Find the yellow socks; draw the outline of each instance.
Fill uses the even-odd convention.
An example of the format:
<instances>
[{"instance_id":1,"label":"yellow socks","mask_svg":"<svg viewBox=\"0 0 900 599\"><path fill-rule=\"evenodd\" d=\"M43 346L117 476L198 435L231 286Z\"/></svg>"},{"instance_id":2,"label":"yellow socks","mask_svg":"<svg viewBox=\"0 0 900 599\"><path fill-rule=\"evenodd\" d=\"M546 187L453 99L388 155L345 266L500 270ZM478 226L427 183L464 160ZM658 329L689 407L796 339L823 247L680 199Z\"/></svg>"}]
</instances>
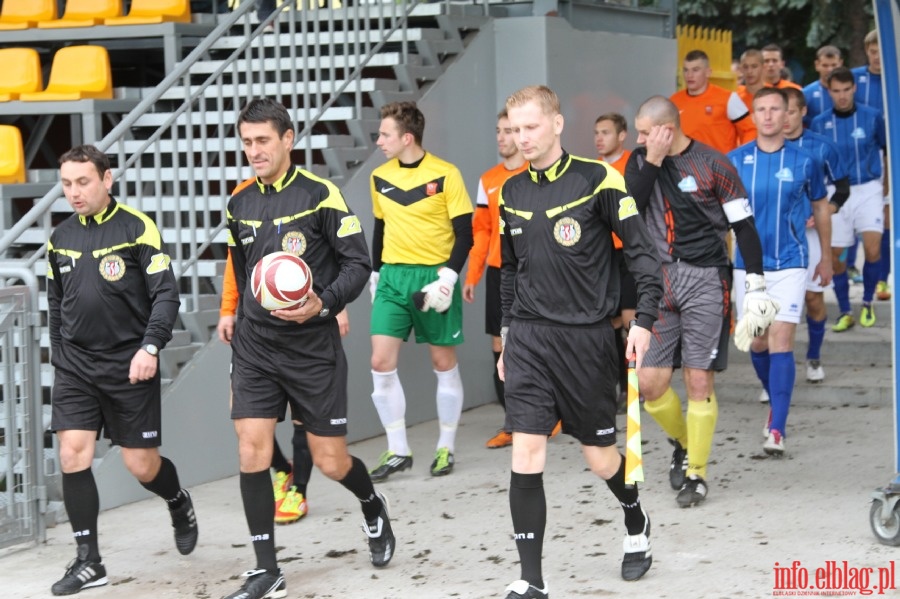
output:
<instances>
[{"instance_id":1,"label":"yellow socks","mask_svg":"<svg viewBox=\"0 0 900 599\"><path fill-rule=\"evenodd\" d=\"M686 476L699 476L705 479L707 463L710 455L713 437L716 425L718 410L716 397L714 393L705 400L688 400L687 423L686 427L688 440L687 447L689 463Z\"/></svg>"},{"instance_id":2,"label":"yellow socks","mask_svg":"<svg viewBox=\"0 0 900 599\"><path fill-rule=\"evenodd\" d=\"M644 401L645 411L650 414L668 436L678 441L683 447L687 447L688 432L679 397L670 386L656 401Z\"/></svg>"}]
</instances>

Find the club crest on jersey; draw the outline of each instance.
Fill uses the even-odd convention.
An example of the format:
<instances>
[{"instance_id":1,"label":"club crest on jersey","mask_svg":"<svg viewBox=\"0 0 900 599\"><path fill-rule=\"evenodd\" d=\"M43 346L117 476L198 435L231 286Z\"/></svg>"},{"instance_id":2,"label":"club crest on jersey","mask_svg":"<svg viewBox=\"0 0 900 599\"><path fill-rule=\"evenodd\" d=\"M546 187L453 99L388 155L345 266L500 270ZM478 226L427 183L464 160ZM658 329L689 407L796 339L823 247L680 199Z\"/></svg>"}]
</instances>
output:
<instances>
[{"instance_id":1,"label":"club crest on jersey","mask_svg":"<svg viewBox=\"0 0 900 599\"><path fill-rule=\"evenodd\" d=\"M118 281L123 278L126 270L125 264L122 258L114 254L110 254L102 258L99 265L99 272L104 279L110 282Z\"/></svg>"},{"instance_id":2,"label":"club crest on jersey","mask_svg":"<svg viewBox=\"0 0 900 599\"><path fill-rule=\"evenodd\" d=\"M705 112L707 115L711 115L713 112L713 108L711 105L707 105L705 108Z\"/></svg>"},{"instance_id":3,"label":"club crest on jersey","mask_svg":"<svg viewBox=\"0 0 900 599\"><path fill-rule=\"evenodd\" d=\"M679 189L683 192L689 193L696 192L699 188L695 178L691 175L686 175L678 184Z\"/></svg>"},{"instance_id":4,"label":"club crest on jersey","mask_svg":"<svg viewBox=\"0 0 900 599\"><path fill-rule=\"evenodd\" d=\"M559 244L565 247L569 247L574 245L580 240L581 234L581 226L576 220L570 217L564 217L555 223L554 228L554 237Z\"/></svg>"},{"instance_id":5,"label":"club crest on jersey","mask_svg":"<svg viewBox=\"0 0 900 599\"><path fill-rule=\"evenodd\" d=\"M306 250L307 242L304 235L298 231L290 231L285 234L282 241L282 251L288 252L297 256L302 256Z\"/></svg>"},{"instance_id":6,"label":"club crest on jersey","mask_svg":"<svg viewBox=\"0 0 900 599\"><path fill-rule=\"evenodd\" d=\"M775 178L780 181L785 182L791 182L794 180L792 172L789 167L785 167L775 173Z\"/></svg>"},{"instance_id":7,"label":"club crest on jersey","mask_svg":"<svg viewBox=\"0 0 900 599\"><path fill-rule=\"evenodd\" d=\"M854 139L864 139L866 138L866 134L864 130L860 127L857 127L852 131L851 136Z\"/></svg>"},{"instance_id":8,"label":"club crest on jersey","mask_svg":"<svg viewBox=\"0 0 900 599\"><path fill-rule=\"evenodd\" d=\"M858 83L866 83L868 79L867 75L860 75L858 78Z\"/></svg>"},{"instance_id":9,"label":"club crest on jersey","mask_svg":"<svg viewBox=\"0 0 900 599\"><path fill-rule=\"evenodd\" d=\"M438 190L438 182L430 182L426 184L426 196L432 196L436 194Z\"/></svg>"}]
</instances>

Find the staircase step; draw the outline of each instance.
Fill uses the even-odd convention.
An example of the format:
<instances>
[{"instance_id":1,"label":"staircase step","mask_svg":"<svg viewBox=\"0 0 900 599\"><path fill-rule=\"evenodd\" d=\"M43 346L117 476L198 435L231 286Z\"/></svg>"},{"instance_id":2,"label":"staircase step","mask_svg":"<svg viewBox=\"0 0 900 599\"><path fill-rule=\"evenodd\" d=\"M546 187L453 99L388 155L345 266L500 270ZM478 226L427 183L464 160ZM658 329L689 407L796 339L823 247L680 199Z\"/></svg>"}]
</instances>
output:
<instances>
[{"instance_id":1,"label":"staircase step","mask_svg":"<svg viewBox=\"0 0 900 599\"><path fill-rule=\"evenodd\" d=\"M298 26L296 34L300 41L311 47L307 52L314 55L316 46L326 46L330 45L345 46L351 51L356 43L372 45L381 41L388 30L372 29L361 31L354 29L347 31L342 30L332 31L314 31L308 28L304 35ZM394 31L388 38L388 43L414 42L422 40L443 40L443 33L437 29L408 28L405 35L400 31ZM286 48L290 47L291 35L287 30L287 24L282 24L280 29L281 33L264 35L255 40L252 46L255 50L261 46ZM245 42L246 38L240 34L218 38L209 51L224 50L233 50L239 47ZM301 44L298 44L297 53L302 54Z\"/></svg>"},{"instance_id":2,"label":"staircase step","mask_svg":"<svg viewBox=\"0 0 900 599\"><path fill-rule=\"evenodd\" d=\"M288 72L297 68L295 60L288 57L279 58L248 59L240 59L226 66L223 74L227 77L232 75L236 72L243 76L246 72L256 73L264 71L271 75L278 70ZM355 68L361 65L364 57L357 55L340 55L332 56L308 57L305 61L307 67L313 69L338 69ZM382 52L370 57L365 66L370 68L375 67L387 67L402 64L403 56L398 52ZM195 63L190 68L190 74L210 74L215 72L227 62L223 60L208 60ZM407 59L417 61L416 55L410 54Z\"/></svg>"},{"instance_id":3,"label":"staircase step","mask_svg":"<svg viewBox=\"0 0 900 599\"><path fill-rule=\"evenodd\" d=\"M261 89L259 84L240 84L228 83L221 86L210 86L204 89L203 96L208 99L217 99L220 95L224 97L247 97L253 95L273 97L291 94L313 94L331 95L343 86L346 80L339 79L332 81L317 81L293 83L289 81L263 83ZM358 91L365 93L378 89L399 89L397 81L389 79L366 78L358 81L351 81L342 92L346 94L352 94ZM200 86L191 86L187 92L183 86L171 87L163 93L161 99L165 100L182 101L185 97L195 94ZM146 89L144 95L154 90Z\"/></svg>"}]
</instances>

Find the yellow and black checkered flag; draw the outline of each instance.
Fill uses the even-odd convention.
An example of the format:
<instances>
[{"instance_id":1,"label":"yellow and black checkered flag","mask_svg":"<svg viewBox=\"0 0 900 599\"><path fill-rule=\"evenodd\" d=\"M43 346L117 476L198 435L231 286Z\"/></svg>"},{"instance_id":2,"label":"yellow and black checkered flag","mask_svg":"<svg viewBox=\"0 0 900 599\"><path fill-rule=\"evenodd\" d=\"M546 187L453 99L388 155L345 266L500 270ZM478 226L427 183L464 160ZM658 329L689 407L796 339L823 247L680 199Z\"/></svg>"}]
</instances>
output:
<instances>
[{"instance_id":1,"label":"yellow and black checkered flag","mask_svg":"<svg viewBox=\"0 0 900 599\"><path fill-rule=\"evenodd\" d=\"M638 380L633 356L627 367L627 379L628 383L627 396L627 417L626 440L625 471L625 484L632 487L636 482L644 482L644 477L642 463L641 434L640 413Z\"/></svg>"}]
</instances>

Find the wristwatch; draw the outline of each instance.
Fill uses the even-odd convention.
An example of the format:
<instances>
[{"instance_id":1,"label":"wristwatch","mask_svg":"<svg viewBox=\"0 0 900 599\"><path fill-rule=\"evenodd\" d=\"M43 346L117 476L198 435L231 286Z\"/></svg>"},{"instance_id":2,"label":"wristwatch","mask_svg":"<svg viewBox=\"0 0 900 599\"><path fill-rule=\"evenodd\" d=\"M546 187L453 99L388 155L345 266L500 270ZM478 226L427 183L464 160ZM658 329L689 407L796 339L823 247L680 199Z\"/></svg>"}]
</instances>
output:
<instances>
[{"instance_id":1,"label":"wristwatch","mask_svg":"<svg viewBox=\"0 0 900 599\"><path fill-rule=\"evenodd\" d=\"M157 357L159 352L159 348L153 344L146 344L142 346L143 350L152 356Z\"/></svg>"},{"instance_id":2,"label":"wristwatch","mask_svg":"<svg viewBox=\"0 0 900 599\"><path fill-rule=\"evenodd\" d=\"M326 307L323 306L318 315L320 318L324 318L328 316L330 313L330 309Z\"/></svg>"}]
</instances>

